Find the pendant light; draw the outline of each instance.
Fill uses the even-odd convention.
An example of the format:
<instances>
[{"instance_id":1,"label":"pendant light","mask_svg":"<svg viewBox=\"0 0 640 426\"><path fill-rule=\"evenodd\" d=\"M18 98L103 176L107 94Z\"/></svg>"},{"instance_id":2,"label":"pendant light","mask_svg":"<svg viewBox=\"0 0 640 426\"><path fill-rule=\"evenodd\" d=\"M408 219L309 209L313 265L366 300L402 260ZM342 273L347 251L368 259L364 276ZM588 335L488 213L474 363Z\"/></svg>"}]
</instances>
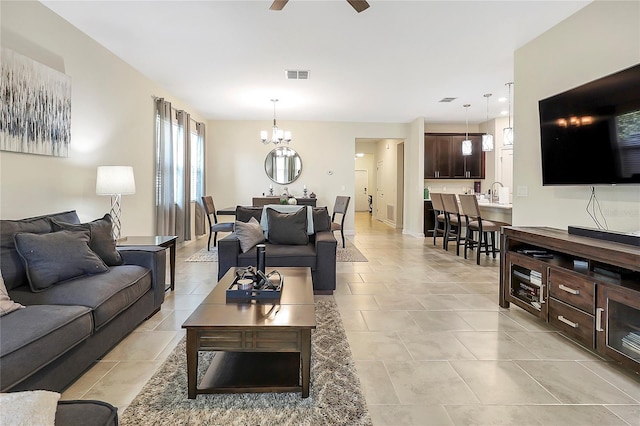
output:
<instances>
[{"instance_id":1,"label":"pendant light","mask_svg":"<svg viewBox=\"0 0 640 426\"><path fill-rule=\"evenodd\" d=\"M503 143L504 146L513 146L514 137L513 136L513 129L511 123L511 86L513 85L513 81L505 84L509 87L509 96L508 100L509 102L508 106L509 122L508 127L504 128L503 131L504 140Z\"/></svg>"},{"instance_id":2,"label":"pendant light","mask_svg":"<svg viewBox=\"0 0 640 426\"><path fill-rule=\"evenodd\" d=\"M469 138L468 131L468 109L470 106L470 104L465 104L463 105L466 110L466 133L465 140L462 141L462 155L464 156L468 156L472 155L472 142Z\"/></svg>"},{"instance_id":3,"label":"pendant light","mask_svg":"<svg viewBox=\"0 0 640 426\"><path fill-rule=\"evenodd\" d=\"M494 147L494 140L493 135L487 132L486 134L482 135L482 151L488 152L489 151L493 151ZM482 95L486 98L487 112L487 127L489 120L489 98L493 95L489 93Z\"/></svg>"}]
</instances>

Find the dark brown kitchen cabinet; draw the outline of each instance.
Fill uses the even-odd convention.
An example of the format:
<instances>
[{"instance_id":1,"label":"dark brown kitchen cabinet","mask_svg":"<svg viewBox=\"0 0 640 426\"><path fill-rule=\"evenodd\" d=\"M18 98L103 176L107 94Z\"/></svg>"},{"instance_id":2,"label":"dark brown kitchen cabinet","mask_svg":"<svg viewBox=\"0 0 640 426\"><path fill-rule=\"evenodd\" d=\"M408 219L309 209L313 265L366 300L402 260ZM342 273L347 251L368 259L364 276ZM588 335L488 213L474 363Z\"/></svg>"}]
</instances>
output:
<instances>
[{"instance_id":1,"label":"dark brown kitchen cabinet","mask_svg":"<svg viewBox=\"0 0 640 426\"><path fill-rule=\"evenodd\" d=\"M468 136L472 143L472 155L468 156L462 156L462 141L466 139L466 134L452 134L425 134L424 175L424 179L484 179L485 175L485 155L481 148L481 134L469 134Z\"/></svg>"}]
</instances>

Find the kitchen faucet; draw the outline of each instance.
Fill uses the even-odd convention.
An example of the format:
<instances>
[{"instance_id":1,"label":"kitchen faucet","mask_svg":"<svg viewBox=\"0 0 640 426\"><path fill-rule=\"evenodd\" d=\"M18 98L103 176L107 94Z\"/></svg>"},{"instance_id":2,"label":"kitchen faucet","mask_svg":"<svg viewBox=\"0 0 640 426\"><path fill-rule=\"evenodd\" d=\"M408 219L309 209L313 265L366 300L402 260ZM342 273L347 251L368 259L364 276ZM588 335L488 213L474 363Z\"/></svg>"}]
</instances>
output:
<instances>
[{"instance_id":1,"label":"kitchen faucet","mask_svg":"<svg viewBox=\"0 0 640 426\"><path fill-rule=\"evenodd\" d=\"M503 183L502 183L498 181L494 181L490 186L489 191L490 189L491 195L490 201L493 203L495 201L493 200L498 201L499 197L498 192L494 190L494 186L499 183L500 187L504 187Z\"/></svg>"}]
</instances>

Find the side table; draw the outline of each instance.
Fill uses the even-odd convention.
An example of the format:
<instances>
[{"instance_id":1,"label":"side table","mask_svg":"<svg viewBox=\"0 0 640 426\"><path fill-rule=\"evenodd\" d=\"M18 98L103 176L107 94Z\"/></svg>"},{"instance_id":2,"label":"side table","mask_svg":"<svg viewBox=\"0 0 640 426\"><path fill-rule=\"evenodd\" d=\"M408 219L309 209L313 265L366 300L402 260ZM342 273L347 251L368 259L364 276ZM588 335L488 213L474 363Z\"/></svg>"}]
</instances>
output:
<instances>
[{"instance_id":1,"label":"side table","mask_svg":"<svg viewBox=\"0 0 640 426\"><path fill-rule=\"evenodd\" d=\"M175 268L176 248L177 236L127 236L126 238L117 242L117 246L158 246L170 249L169 250L170 270L170 286L165 289L173 291L175 288Z\"/></svg>"}]
</instances>

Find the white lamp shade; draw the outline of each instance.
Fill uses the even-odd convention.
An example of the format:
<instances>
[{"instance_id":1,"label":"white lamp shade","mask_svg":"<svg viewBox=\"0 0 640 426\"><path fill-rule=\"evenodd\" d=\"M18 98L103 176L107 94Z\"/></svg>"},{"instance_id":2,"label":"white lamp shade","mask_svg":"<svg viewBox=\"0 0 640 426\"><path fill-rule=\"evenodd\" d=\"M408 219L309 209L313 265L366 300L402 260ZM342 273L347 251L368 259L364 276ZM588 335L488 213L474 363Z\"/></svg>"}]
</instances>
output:
<instances>
[{"instance_id":1,"label":"white lamp shade","mask_svg":"<svg viewBox=\"0 0 640 426\"><path fill-rule=\"evenodd\" d=\"M513 129L512 127L508 127L503 129L503 139L504 137L503 145L506 146L512 146L513 144L514 139L513 134Z\"/></svg>"},{"instance_id":2,"label":"white lamp shade","mask_svg":"<svg viewBox=\"0 0 640 426\"><path fill-rule=\"evenodd\" d=\"M482 150L486 152L489 151L493 151L494 147L494 142L493 135L489 134L486 134L482 135Z\"/></svg>"},{"instance_id":3,"label":"white lamp shade","mask_svg":"<svg viewBox=\"0 0 640 426\"><path fill-rule=\"evenodd\" d=\"M472 141L470 140L463 140L462 143L462 155L464 156L468 156L472 155Z\"/></svg>"},{"instance_id":4,"label":"white lamp shade","mask_svg":"<svg viewBox=\"0 0 640 426\"><path fill-rule=\"evenodd\" d=\"M130 166L99 166L97 170L96 191L96 195L111 195L118 194L122 195L131 194L135 194L135 182L133 168Z\"/></svg>"}]
</instances>

